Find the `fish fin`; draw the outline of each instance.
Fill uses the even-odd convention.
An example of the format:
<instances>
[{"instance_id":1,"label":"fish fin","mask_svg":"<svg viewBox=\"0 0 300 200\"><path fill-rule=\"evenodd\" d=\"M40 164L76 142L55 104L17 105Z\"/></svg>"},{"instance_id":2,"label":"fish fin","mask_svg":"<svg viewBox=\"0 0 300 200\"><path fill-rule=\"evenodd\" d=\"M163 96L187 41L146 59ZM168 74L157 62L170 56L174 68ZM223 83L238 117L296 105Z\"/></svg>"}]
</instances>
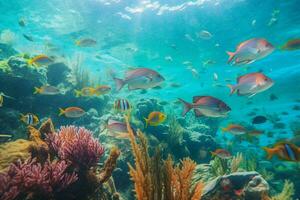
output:
<instances>
[{"instance_id":1,"label":"fish fin","mask_svg":"<svg viewBox=\"0 0 300 200\"><path fill-rule=\"evenodd\" d=\"M78 97L82 96L82 92L80 90L76 90L75 88L74 93L75 91L75 96Z\"/></svg>"},{"instance_id":2,"label":"fish fin","mask_svg":"<svg viewBox=\"0 0 300 200\"><path fill-rule=\"evenodd\" d=\"M194 112L196 117L200 117L204 116L202 112L201 114L201 111L198 109L194 109Z\"/></svg>"},{"instance_id":3,"label":"fish fin","mask_svg":"<svg viewBox=\"0 0 300 200\"><path fill-rule=\"evenodd\" d=\"M65 112L66 111L61 108L59 108L59 116L62 116Z\"/></svg>"},{"instance_id":4,"label":"fish fin","mask_svg":"<svg viewBox=\"0 0 300 200\"><path fill-rule=\"evenodd\" d=\"M262 147L262 149L266 151L267 155L267 159L269 159L270 160L273 156L275 152L273 149L266 147Z\"/></svg>"},{"instance_id":5,"label":"fish fin","mask_svg":"<svg viewBox=\"0 0 300 200\"><path fill-rule=\"evenodd\" d=\"M34 94L40 94L41 93L41 89L37 87L34 87Z\"/></svg>"},{"instance_id":6,"label":"fish fin","mask_svg":"<svg viewBox=\"0 0 300 200\"><path fill-rule=\"evenodd\" d=\"M25 115L21 113L20 116L20 120L24 122L25 122Z\"/></svg>"},{"instance_id":7,"label":"fish fin","mask_svg":"<svg viewBox=\"0 0 300 200\"><path fill-rule=\"evenodd\" d=\"M193 103L195 103L200 99L206 96L194 96L193 99Z\"/></svg>"},{"instance_id":8,"label":"fish fin","mask_svg":"<svg viewBox=\"0 0 300 200\"><path fill-rule=\"evenodd\" d=\"M147 128L149 123L149 119L145 118L144 119L146 123L145 129L146 128Z\"/></svg>"},{"instance_id":9,"label":"fish fin","mask_svg":"<svg viewBox=\"0 0 300 200\"><path fill-rule=\"evenodd\" d=\"M235 52L231 52L227 51L226 52L229 56L228 63L227 61L228 65L233 59L235 55Z\"/></svg>"},{"instance_id":10,"label":"fish fin","mask_svg":"<svg viewBox=\"0 0 300 200\"><path fill-rule=\"evenodd\" d=\"M125 83L122 79L116 78L115 77L113 78L116 84L116 90L118 91L122 89L125 84Z\"/></svg>"},{"instance_id":11,"label":"fish fin","mask_svg":"<svg viewBox=\"0 0 300 200\"><path fill-rule=\"evenodd\" d=\"M184 108L183 113L182 111L182 116L185 116L187 112L188 112L193 108L192 104L189 103L180 98L177 99L183 104Z\"/></svg>"},{"instance_id":12,"label":"fish fin","mask_svg":"<svg viewBox=\"0 0 300 200\"><path fill-rule=\"evenodd\" d=\"M231 88L230 89L230 95L234 94L236 91L236 89L234 85L228 84L227 83L227 87Z\"/></svg>"}]
</instances>

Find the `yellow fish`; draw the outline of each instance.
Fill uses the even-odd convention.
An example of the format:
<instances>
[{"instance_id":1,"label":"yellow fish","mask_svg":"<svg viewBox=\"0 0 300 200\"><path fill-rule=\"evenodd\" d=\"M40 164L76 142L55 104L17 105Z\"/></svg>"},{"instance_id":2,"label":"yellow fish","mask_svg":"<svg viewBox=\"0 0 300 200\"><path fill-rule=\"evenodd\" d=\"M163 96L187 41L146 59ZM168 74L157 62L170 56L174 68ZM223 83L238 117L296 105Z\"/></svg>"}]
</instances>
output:
<instances>
[{"instance_id":1,"label":"yellow fish","mask_svg":"<svg viewBox=\"0 0 300 200\"><path fill-rule=\"evenodd\" d=\"M166 115L164 113L156 111L152 112L148 115L148 118L145 118L146 123L146 127L148 127L148 125L153 126L157 126L164 122L166 118Z\"/></svg>"},{"instance_id":2,"label":"yellow fish","mask_svg":"<svg viewBox=\"0 0 300 200\"><path fill-rule=\"evenodd\" d=\"M37 116L31 113L29 113L25 115L21 114L21 122L22 120L25 124L29 125L33 125L34 126L38 124L39 122L39 120Z\"/></svg>"},{"instance_id":3,"label":"yellow fish","mask_svg":"<svg viewBox=\"0 0 300 200\"><path fill-rule=\"evenodd\" d=\"M28 60L28 64L30 65L34 65L39 66L46 65L46 66L53 63L54 61L52 59L45 55L41 54L42 55L38 55Z\"/></svg>"},{"instance_id":4,"label":"yellow fish","mask_svg":"<svg viewBox=\"0 0 300 200\"><path fill-rule=\"evenodd\" d=\"M95 88L91 87L87 87L83 88L80 90L75 90L75 93L76 97L85 96L85 97L90 96L95 96L93 95L99 96L105 94L107 94L109 91L110 93L111 87L104 85L100 85L102 86L98 86Z\"/></svg>"}]
</instances>

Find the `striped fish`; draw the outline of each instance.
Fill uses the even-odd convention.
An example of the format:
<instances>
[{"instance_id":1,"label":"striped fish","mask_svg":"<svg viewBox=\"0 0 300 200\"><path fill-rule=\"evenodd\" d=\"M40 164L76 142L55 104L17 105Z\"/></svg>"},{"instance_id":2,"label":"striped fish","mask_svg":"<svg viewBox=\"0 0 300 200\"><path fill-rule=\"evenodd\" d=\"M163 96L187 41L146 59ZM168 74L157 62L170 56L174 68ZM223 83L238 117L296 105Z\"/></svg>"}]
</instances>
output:
<instances>
[{"instance_id":1,"label":"striped fish","mask_svg":"<svg viewBox=\"0 0 300 200\"><path fill-rule=\"evenodd\" d=\"M39 120L37 116L33 114L29 113L25 115L21 114L21 122L22 120L25 124L29 125L33 125L34 126L38 124L39 122Z\"/></svg>"},{"instance_id":2,"label":"striped fish","mask_svg":"<svg viewBox=\"0 0 300 200\"><path fill-rule=\"evenodd\" d=\"M273 148L263 147L267 154L267 158L270 159L275 155L277 155L281 160L297 162L298 161L299 163L300 159L300 148L295 145L295 144L288 142L279 142L275 144Z\"/></svg>"},{"instance_id":3,"label":"striped fish","mask_svg":"<svg viewBox=\"0 0 300 200\"><path fill-rule=\"evenodd\" d=\"M114 109L120 112L127 112L129 111L130 113L131 108L132 108L128 100L126 99L119 99L115 101L114 104Z\"/></svg>"}]
</instances>

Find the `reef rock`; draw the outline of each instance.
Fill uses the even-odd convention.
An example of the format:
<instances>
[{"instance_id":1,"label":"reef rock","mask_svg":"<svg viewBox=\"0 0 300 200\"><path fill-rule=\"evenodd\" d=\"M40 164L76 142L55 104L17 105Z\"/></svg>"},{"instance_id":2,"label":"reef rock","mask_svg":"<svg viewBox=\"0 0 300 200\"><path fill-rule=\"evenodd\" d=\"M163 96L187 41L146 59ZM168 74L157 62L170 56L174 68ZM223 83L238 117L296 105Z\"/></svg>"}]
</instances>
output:
<instances>
[{"instance_id":1,"label":"reef rock","mask_svg":"<svg viewBox=\"0 0 300 200\"><path fill-rule=\"evenodd\" d=\"M11 56L15 55L17 53L10 45L2 43L0 43L0 60L6 59L10 57Z\"/></svg>"},{"instance_id":2,"label":"reef rock","mask_svg":"<svg viewBox=\"0 0 300 200\"><path fill-rule=\"evenodd\" d=\"M238 172L227 175L221 176L213 180L206 185L201 196L201 200L221 200L219 199L226 200L261 200L262 196L267 193L269 189L269 185L262 177L258 172L253 171L251 172Z\"/></svg>"}]
</instances>

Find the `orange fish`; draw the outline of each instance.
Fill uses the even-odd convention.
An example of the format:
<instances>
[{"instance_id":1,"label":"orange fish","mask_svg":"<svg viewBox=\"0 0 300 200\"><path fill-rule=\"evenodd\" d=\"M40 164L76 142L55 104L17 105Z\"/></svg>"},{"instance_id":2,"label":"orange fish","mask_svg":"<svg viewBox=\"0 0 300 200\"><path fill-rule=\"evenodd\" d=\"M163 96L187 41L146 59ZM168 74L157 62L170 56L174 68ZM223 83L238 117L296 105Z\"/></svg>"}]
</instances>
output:
<instances>
[{"instance_id":1,"label":"orange fish","mask_svg":"<svg viewBox=\"0 0 300 200\"><path fill-rule=\"evenodd\" d=\"M86 112L82 109L78 107L69 107L65 109L60 108L59 111L59 116L64 115L66 116L64 117L73 118L78 118L84 115L85 113Z\"/></svg>"},{"instance_id":2,"label":"orange fish","mask_svg":"<svg viewBox=\"0 0 300 200\"><path fill-rule=\"evenodd\" d=\"M32 64L39 66L46 65L46 66L54 62L53 61L53 60L47 56L42 54L43 55L38 55L28 60L28 64L30 65L34 65Z\"/></svg>"},{"instance_id":3,"label":"orange fish","mask_svg":"<svg viewBox=\"0 0 300 200\"><path fill-rule=\"evenodd\" d=\"M273 148L263 147L263 150L265 150L267 154L267 159L271 159L274 155L277 155L280 160L298 162L296 161L300 161L300 148L293 144L294 143L286 142L279 142L275 144Z\"/></svg>"},{"instance_id":4,"label":"orange fish","mask_svg":"<svg viewBox=\"0 0 300 200\"><path fill-rule=\"evenodd\" d=\"M296 38L298 39L294 39L290 40L283 45L280 49L285 50L296 50L300 49L300 38Z\"/></svg>"},{"instance_id":5,"label":"orange fish","mask_svg":"<svg viewBox=\"0 0 300 200\"><path fill-rule=\"evenodd\" d=\"M230 94L234 94L236 91L238 95L246 95L250 97L255 95L256 94L264 91L270 88L274 83L272 79L261 73L250 73L245 75L244 75L237 78L237 83L236 85L232 85L228 84L227 86L231 89Z\"/></svg>"},{"instance_id":6,"label":"orange fish","mask_svg":"<svg viewBox=\"0 0 300 200\"><path fill-rule=\"evenodd\" d=\"M231 158L231 156L230 152L226 151L228 150L222 149L217 149L213 152L210 153L214 156L216 156L223 159L227 159Z\"/></svg>"},{"instance_id":7,"label":"orange fish","mask_svg":"<svg viewBox=\"0 0 300 200\"><path fill-rule=\"evenodd\" d=\"M165 121L166 117L167 116L163 113L156 111L152 112L148 115L148 118L145 118L146 124L146 128L149 125L153 126L157 126Z\"/></svg>"},{"instance_id":8,"label":"orange fish","mask_svg":"<svg viewBox=\"0 0 300 200\"><path fill-rule=\"evenodd\" d=\"M224 132L228 132L234 135L242 135L247 133L247 129L244 127L240 125L236 124L230 124L226 127L221 129L223 133Z\"/></svg>"},{"instance_id":9,"label":"orange fish","mask_svg":"<svg viewBox=\"0 0 300 200\"><path fill-rule=\"evenodd\" d=\"M254 38L249 40L245 41L238 45L238 46L235 52L230 52L226 51L229 56L228 64L229 63L233 63L234 65L249 64L255 61L263 58L272 53L275 49L272 44L267 41L267 40L259 38Z\"/></svg>"}]
</instances>

